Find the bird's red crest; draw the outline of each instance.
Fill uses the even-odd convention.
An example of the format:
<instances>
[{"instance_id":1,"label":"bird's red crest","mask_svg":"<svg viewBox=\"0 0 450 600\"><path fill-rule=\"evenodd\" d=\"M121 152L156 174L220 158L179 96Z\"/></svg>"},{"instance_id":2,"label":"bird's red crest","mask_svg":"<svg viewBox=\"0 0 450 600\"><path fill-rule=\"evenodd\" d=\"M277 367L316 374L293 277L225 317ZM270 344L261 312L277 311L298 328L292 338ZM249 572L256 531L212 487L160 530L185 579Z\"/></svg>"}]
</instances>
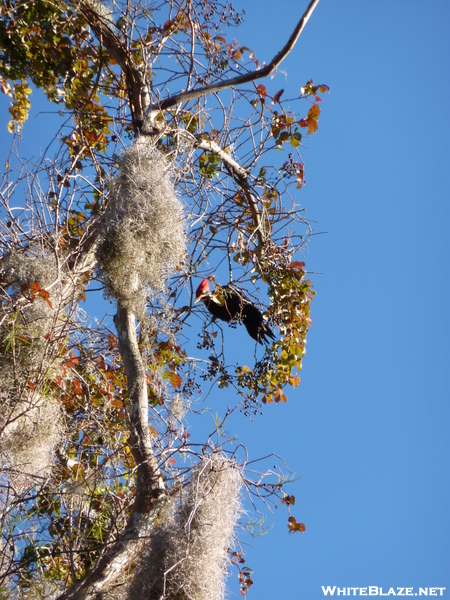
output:
<instances>
[{"instance_id":1,"label":"bird's red crest","mask_svg":"<svg viewBox=\"0 0 450 600\"><path fill-rule=\"evenodd\" d=\"M203 294L207 293L210 291L209 284L207 279L203 279L196 291L196 298L197 298Z\"/></svg>"}]
</instances>

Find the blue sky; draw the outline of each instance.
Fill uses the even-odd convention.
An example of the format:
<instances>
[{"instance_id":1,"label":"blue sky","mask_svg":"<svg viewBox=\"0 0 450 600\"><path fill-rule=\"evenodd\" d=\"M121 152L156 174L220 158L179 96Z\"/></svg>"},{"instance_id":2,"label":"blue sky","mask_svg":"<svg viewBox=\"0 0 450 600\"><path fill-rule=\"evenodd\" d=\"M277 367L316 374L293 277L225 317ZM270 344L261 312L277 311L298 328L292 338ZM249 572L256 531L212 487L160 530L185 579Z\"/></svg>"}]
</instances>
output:
<instances>
[{"instance_id":1,"label":"blue sky","mask_svg":"<svg viewBox=\"0 0 450 600\"><path fill-rule=\"evenodd\" d=\"M359 587L414 587L447 587L444 596L450 596L450 384L449 188L450 126L448 99L450 92L450 4L443 0L321 1L296 46L273 81L264 81L270 95L284 87L286 97L294 97L309 78L330 86L330 95L324 95L318 133L305 142L309 149L301 154L306 164L306 185L297 196L321 234L312 238L306 262L308 270L324 274L313 276L316 293L301 386L290 393L286 405L269 406L252 421L238 414L231 424L253 458L274 452L282 456L301 479L288 489L297 499L292 513L306 525L306 533L287 536L286 508L281 507L266 520L275 526L248 549L246 560L254 572L254 585L248 597L260 600L282 598L313 600L324 598L320 586ZM261 0L237 5L246 9L246 22L234 33L241 43L252 48L260 62L269 61L285 42L307 2ZM253 345L243 330L225 330L226 344L253 352ZM26 127L45 128L47 117L33 115ZM227 402L222 392L213 398L219 411ZM1 112L2 139L7 139L5 110ZM230 579L230 597L239 597L237 584ZM9 105L3 96L0 107Z\"/></svg>"},{"instance_id":2,"label":"blue sky","mask_svg":"<svg viewBox=\"0 0 450 600\"><path fill-rule=\"evenodd\" d=\"M287 405L266 407L264 416L242 426L241 439L252 437L252 453L271 449L284 457L302 479L291 487L297 501L293 512L307 527L305 534L287 537L283 509L272 519L276 526L247 553L248 563L255 569L253 598L288 598L314 600L323 597L321 585L348 587L382 586L384 592L393 587L444 587L450 597L450 384L449 196L450 122L448 107L450 60L450 5L443 1L324 2L320 2L292 54L280 68L288 73L267 84L272 93L283 86L286 95L310 79L330 86L330 95L324 95L318 133L305 144L310 148L304 154L307 184L298 197L321 233L309 243L308 270L324 273L313 277L317 293L300 388L289 396ZM251 47L259 59L268 62L288 36L293 23L305 4L280 0L276 5L265 1L246 5L246 20L238 39Z\"/></svg>"}]
</instances>

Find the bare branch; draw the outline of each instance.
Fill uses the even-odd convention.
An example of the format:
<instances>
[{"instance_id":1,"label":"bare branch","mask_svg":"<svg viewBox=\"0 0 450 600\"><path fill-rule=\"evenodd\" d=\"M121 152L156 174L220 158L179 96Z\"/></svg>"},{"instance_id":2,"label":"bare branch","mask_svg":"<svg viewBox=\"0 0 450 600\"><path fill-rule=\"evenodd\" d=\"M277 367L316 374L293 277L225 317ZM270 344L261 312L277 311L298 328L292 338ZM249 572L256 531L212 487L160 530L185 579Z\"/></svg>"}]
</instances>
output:
<instances>
[{"instance_id":1,"label":"bare branch","mask_svg":"<svg viewBox=\"0 0 450 600\"><path fill-rule=\"evenodd\" d=\"M255 227L255 231L258 239L257 251L259 260L261 259L264 249L266 238L264 226L262 218L257 206L256 200L249 184L247 171L242 167L226 152L214 141L200 140L196 145L200 148L213 152L219 155L222 160L227 167L236 183L241 187L244 192L245 198L253 219Z\"/></svg>"},{"instance_id":2,"label":"bare branch","mask_svg":"<svg viewBox=\"0 0 450 600\"><path fill-rule=\"evenodd\" d=\"M296 26L288 41L279 53L277 53L270 63L258 71L248 73L223 81L205 86L196 90L184 91L173 95L158 104L149 105L144 115L152 121L156 114L183 102L193 100L232 87L255 81L268 76L275 70L293 49L305 26L317 5L320 0L311 0L306 10Z\"/></svg>"}]
</instances>

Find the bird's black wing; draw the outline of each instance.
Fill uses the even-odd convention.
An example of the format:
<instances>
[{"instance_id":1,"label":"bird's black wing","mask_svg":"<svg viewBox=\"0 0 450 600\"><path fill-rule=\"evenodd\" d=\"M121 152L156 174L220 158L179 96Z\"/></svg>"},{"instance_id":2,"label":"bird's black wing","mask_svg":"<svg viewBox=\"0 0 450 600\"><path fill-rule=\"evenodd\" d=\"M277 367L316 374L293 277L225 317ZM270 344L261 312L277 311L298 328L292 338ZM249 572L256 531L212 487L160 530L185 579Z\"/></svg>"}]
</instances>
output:
<instances>
[{"instance_id":1,"label":"bird's black wing","mask_svg":"<svg viewBox=\"0 0 450 600\"><path fill-rule=\"evenodd\" d=\"M265 321L261 312L253 303L244 304L243 311L242 322L243 322L250 336L255 340L261 344L265 343L269 343L269 339L276 339L274 334Z\"/></svg>"}]
</instances>

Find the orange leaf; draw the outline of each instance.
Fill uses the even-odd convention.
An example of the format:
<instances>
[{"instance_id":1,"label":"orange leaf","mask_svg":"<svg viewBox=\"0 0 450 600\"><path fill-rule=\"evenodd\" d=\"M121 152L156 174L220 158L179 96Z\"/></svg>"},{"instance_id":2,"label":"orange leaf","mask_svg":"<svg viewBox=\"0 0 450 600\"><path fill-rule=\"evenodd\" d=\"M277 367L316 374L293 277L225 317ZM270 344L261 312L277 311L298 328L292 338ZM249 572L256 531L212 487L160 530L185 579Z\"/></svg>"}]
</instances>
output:
<instances>
[{"instance_id":1,"label":"orange leaf","mask_svg":"<svg viewBox=\"0 0 450 600\"><path fill-rule=\"evenodd\" d=\"M111 403L112 405L118 409L122 408L123 406L123 402L118 398L114 398Z\"/></svg>"},{"instance_id":2,"label":"orange leaf","mask_svg":"<svg viewBox=\"0 0 450 600\"><path fill-rule=\"evenodd\" d=\"M50 308L52 308L52 305L49 299L50 293L43 289L41 289L38 291L38 295L46 301ZM37 285L39 285L38 283Z\"/></svg>"},{"instance_id":3,"label":"orange leaf","mask_svg":"<svg viewBox=\"0 0 450 600\"><path fill-rule=\"evenodd\" d=\"M318 128L318 125L317 120L313 119L312 118L309 122L308 129L308 135L309 135L316 132Z\"/></svg>"},{"instance_id":4,"label":"orange leaf","mask_svg":"<svg viewBox=\"0 0 450 600\"><path fill-rule=\"evenodd\" d=\"M296 521L296 519L292 516L291 515L288 519L289 523L288 527L289 531L289 533L300 531L302 533L304 532L306 528L304 524Z\"/></svg>"},{"instance_id":5,"label":"orange leaf","mask_svg":"<svg viewBox=\"0 0 450 600\"><path fill-rule=\"evenodd\" d=\"M300 377L291 375L289 378L289 384L293 387L297 387L300 383Z\"/></svg>"},{"instance_id":6,"label":"orange leaf","mask_svg":"<svg viewBox=\"0 0 450 600\"><path fill-rule=\"evenodd\" d=\"M298 270L303 271L303 267L305 266L305 262L301 261L292 261L288 266L289 269L294 269Z\"/></svg>"},{"instance_id":7,"label":"orange leaf","mask_svg":"<svg viewBox=\"0 0 450 600\"><path fill-rule=\"evenodd\" d=\"M265 87L263 84L259 84L256 88L256 90L260 97L264 98L267 97L267 92Z\"/></svg>"},{"instance_id":8,"label":"orange leaf","mask_svg":"<svg viewBox=\"0 0 450 600\"><path fill-rule=\"evenodd\" d=\"M180 388L182 383L182 379L180 375L175 372L170 372L169 377L169 379L175 390Z\"/></svg>"},{"instance_id":9,"label":"orange leaf","mask_svg":"<svg viewBox=\"0 0 450 600\"><path fill-rule=\"evenodd\" d=\"M311 119L316 119L319 117L321 110L318 104L313 104L309 110L308 113L308 118Z\"/></svg>"},{"instance_id":10,"label":"orange leaf","mask_svg":"<svg viewBox=\"0 0 450 600\"><path fill-rule=\"evenodd\" d=\"M287 399L286 395L282 392L281 388L277 388L274 393L274 399L275 403L283 402L283 403L287 401Z\"/></svg>"}]
</instances>

